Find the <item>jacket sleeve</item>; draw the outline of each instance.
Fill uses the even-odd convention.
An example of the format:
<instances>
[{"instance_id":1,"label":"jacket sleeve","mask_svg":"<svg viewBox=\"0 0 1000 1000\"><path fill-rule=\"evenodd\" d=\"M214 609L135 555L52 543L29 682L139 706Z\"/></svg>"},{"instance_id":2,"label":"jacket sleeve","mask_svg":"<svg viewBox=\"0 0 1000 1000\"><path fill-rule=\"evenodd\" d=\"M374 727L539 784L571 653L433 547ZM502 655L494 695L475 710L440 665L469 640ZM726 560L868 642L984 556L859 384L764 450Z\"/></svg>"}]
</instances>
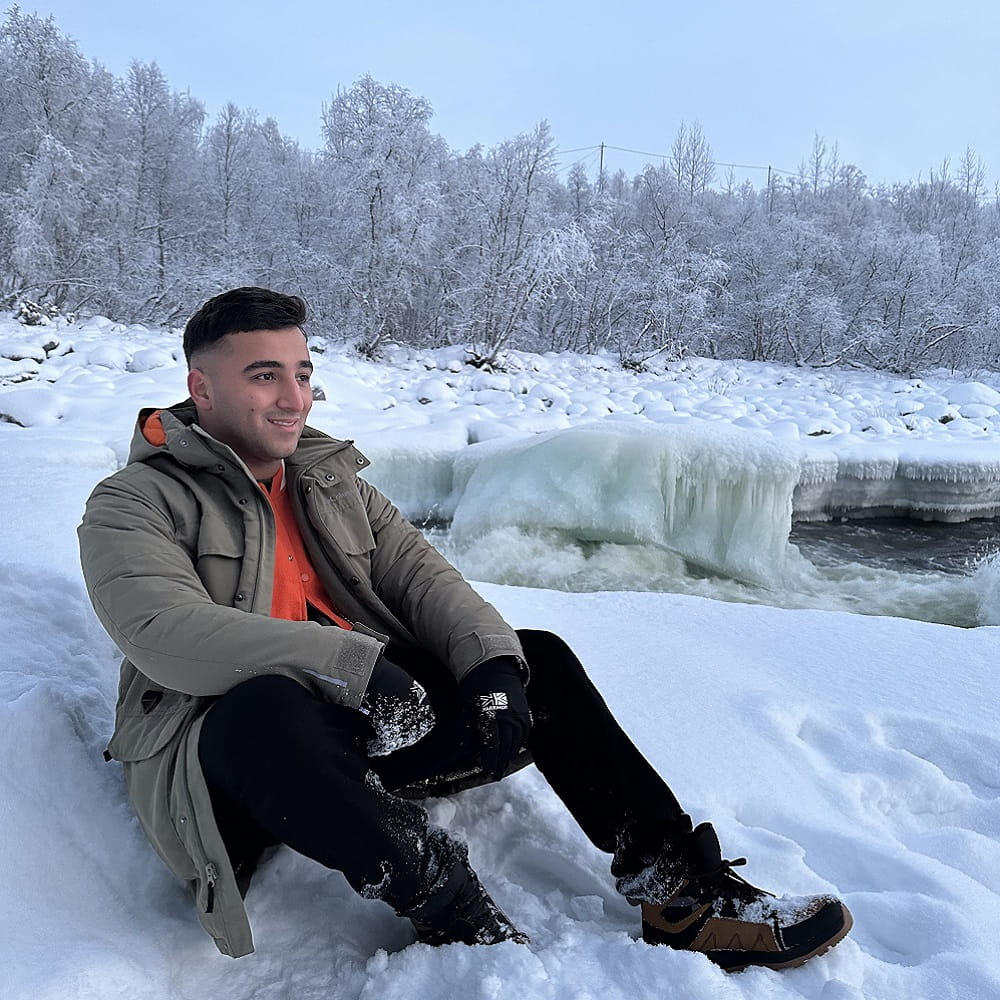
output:
<instances>
[{"instance_id":1,"label":"jacket sleeve","mask_svg":"<svg viewBox=\"0 0 1000 1000\"><path fill-rule=\"evenodd\" d=\"M154 493L141 488L126 474L120 473L98 485L89 500L78 531L83 575L97 616L125 657L156 684L188 694L202 696L217 695L258 674L314 671L344 690L335 700L351 706L359 704L372 669L384 645L384 638L373 633L278 619L215 603L198 575L191 555L178 540L175 519L181 515Z\"/></svg>"},{"instance_id":2,"label":"jacket sleeve","mask_svg":"<svg viewBox=\"0 0 1000 1000\"><path fill-rule=\"evenodd\" d=\"M479 595L460 574L397 509L383 494L362 479L358 479L357 484L367 511L375 545L372 555L372 581L376 594L393 613L416 637L420 645L448 665L458 680L485 660L501 656L515 656L527 679L527 665L516 633L495 608Z\"/></svg>"}]
</instances>

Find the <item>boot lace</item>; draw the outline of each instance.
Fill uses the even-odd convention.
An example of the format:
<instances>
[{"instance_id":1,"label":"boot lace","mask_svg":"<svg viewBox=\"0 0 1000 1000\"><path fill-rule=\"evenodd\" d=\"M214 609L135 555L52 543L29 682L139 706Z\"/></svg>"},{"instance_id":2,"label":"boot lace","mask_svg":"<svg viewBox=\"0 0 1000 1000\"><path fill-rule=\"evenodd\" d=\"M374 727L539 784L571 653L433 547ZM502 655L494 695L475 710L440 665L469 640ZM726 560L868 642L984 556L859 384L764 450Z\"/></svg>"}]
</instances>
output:
<instances>
[{"instance_id":1,"label":"boot lace","mask_svg":"<svg viewBox=\"0 0 1000 1000\"><path fill-rule=\"evenodd\" d=\"M711 896L749 903L756 901L765 896L774 897L774 894L755 886L733 869L746 865L748 860L744 857L732 859L722 859L717 869L698 876L693 880L699 887L701 897Z\"/></svg>"}]
</instances>

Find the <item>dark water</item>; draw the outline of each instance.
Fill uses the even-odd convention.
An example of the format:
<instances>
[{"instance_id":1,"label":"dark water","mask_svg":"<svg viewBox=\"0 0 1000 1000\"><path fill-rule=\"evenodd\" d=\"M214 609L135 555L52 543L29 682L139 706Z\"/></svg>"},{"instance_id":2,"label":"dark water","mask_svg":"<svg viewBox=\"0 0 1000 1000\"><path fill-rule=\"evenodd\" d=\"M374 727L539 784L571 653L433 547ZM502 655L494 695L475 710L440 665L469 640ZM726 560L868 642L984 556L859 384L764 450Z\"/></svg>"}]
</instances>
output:
<instances>
[{"instance_id":1,"label":"dark water","mask_svg":"<svg viewBox=\"0 0 1000 1000\"><path fill-rule=\"evenodd\" d=\"M952 574L968 574L983 558L1000 550L1000 519L977 519L955 524L898 518L874 518L798 523L793 525L790 540L816 566L832 566L852 562L900 572L940 572Z\"/></svg>"}]
</instances>

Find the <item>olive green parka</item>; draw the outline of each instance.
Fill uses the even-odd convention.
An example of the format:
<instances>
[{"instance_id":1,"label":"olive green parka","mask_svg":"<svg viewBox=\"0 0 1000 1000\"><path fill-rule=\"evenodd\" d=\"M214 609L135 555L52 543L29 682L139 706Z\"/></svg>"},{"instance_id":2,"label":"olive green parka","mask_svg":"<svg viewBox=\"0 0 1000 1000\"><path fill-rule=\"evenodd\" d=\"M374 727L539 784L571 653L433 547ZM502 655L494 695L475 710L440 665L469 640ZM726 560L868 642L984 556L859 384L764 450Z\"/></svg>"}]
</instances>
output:
<instances>
[{"instance_id":1,"label":"olive green parka","mask_svg":"<svg viewBox=\"0 0 1000 1000\"><path fill-rule=\"evenodd\" d=\"M356 626L352 630L270 618L276 529L270 503L236 453L201 430L190 399L160 414L166 443L151 445L140 429L150 410L140 414L127 465L94 488L78 531L84 579L98 617L123 654L114 732L106 755L123 763L128 794L147 837L172 871L192 886L201 922L224 954L239 957L254 949L240 890L216 825L197 751L201 720L214 698L259 673L281 673L295 678L323 698L358 708L374 664L387 645L421 650L449 668L457 679L483 661L500 655L524 659L517 636L501 617L381 494L357 475L369 462L351 444L306 427L296 452L285 461L285 479L307 551L335 609Z\"/></svg>"}]
</instances>

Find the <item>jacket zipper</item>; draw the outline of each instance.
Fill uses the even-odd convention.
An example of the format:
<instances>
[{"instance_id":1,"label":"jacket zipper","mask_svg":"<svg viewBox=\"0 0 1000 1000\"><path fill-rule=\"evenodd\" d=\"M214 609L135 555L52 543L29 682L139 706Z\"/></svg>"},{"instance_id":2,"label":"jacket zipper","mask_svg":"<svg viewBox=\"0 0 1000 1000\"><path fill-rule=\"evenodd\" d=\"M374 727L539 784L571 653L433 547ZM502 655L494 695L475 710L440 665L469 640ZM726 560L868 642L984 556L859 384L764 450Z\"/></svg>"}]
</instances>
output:
<instances>
[{"instance_id":1,"label":"jacket zipper","mask_svg":"<svg viewBox=\"0 0 1000 1000\"><path fill-rule=\"evenodd\" d=\"M254 588L249 610L252 610L261 591L261 587L263 572L264 553L269 551L273 555L275 546L272 538L270 546L263 544L269 526L273 536L276 531L274 524L274 516L270 504L263 495L261 490L257 483L253 481L254 492L258 515L258 524L262 542L260 549L260 555L256 561L255 571ZM262 613L270 615L270 606Z\"/></svg>"},{"instance_id":2,"label":"jacket zipper","mask_svg":"<svg viewBox=\"0 0 1000 1000\"><path fill-rule=\"evenodd\" d=\"M216 866L213 862L206 863L205 874L207 886L205 913L209 913L213 912L214 906L214 900L215 886L219 876L219 872Z\"/></svg>"}]
</instances>

